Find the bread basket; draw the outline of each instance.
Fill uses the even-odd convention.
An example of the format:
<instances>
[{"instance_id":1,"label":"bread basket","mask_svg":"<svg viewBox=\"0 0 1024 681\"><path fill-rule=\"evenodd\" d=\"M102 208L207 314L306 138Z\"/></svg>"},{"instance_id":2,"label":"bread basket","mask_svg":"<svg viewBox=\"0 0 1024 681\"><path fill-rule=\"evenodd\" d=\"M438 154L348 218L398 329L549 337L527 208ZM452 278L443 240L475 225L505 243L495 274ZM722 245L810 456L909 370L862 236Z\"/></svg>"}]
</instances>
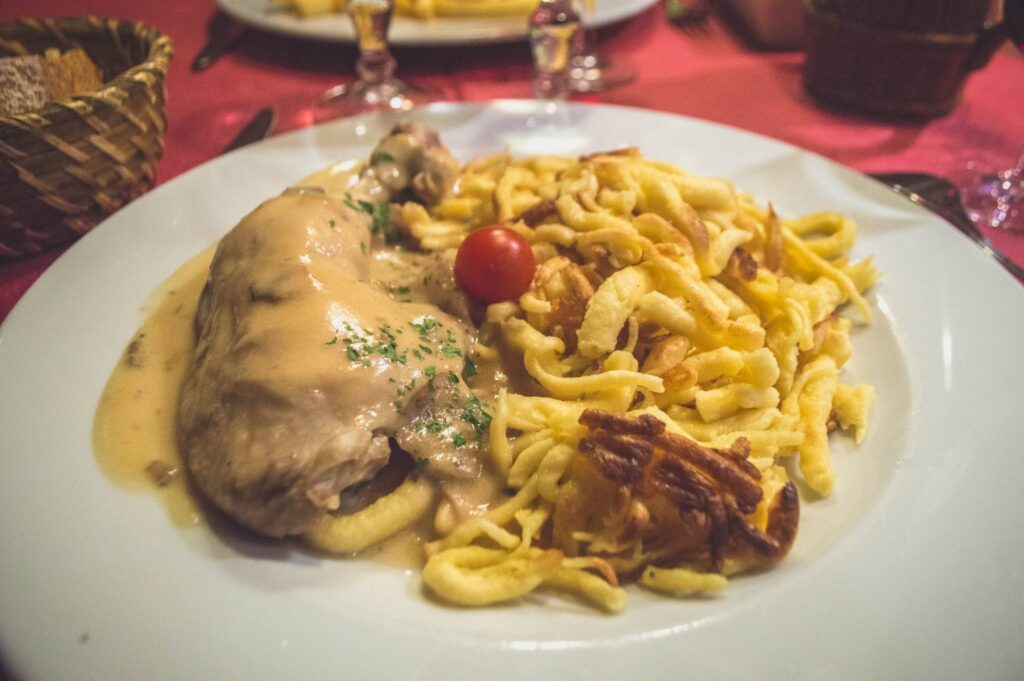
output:
<instances>
[{"instance_id":1,"label":"bread basket","mask_svg":"<svg viewBox=\"0 0 1024 681\"><path fill-rule=\"evenodd\" d=\"M92 17L49 19L25 19L0 24L0 57L43 53L49 48L82 48L101 70L104 83L98 91L51 103L31 112L0 117L0 260L18 257L71 241L88 231L101 220L151 187L155 178L155 166L162 153L166 126L164 81L173 49L169 38L140 23Z\"/></svg>"},{"instance_id":2,"label":"bread basket","mask_svg":"<svg viewBox=\"0 0 1024 681\"><path fill-rule=\"evenodd\" d=\"M804 71L806 88L819 100L874 114L923 118L944 115L953 109L959 101L965 81L972 72L984 66L1005 38L1003 27L984 25L989 0L946 0L923 3L912 0L805 0L806 54Z\"/></svg>"}]
</instances>

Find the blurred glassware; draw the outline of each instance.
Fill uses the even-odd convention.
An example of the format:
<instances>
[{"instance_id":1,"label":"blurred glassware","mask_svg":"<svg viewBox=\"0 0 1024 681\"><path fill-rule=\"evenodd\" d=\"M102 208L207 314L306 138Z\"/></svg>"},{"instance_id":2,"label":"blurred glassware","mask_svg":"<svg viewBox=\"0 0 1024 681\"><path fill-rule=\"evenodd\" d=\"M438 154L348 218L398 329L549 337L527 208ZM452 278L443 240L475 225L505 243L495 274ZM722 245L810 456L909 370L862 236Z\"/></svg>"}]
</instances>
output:
<instances>
[{"instance_id":1,"label":"blurred glassware","mask_svg":"<svg viewBox=\"0 0 1024 681\"><path fill-rule=\"evenodd\" d=\"M961 199L971 219L978 225L1015 233L1024 233L1024 151L1019 156L1014 167L993 173L974 173L960 188ZM1005 0L1003 7L1003 24L1013 44L1024 53L1024 0Z\"/></svg>"},{"instance_id":2,"label":"blurred glassware","mask_svg":"<svg viewBox=\"0 0 1024 681\"><path fill-rule=\"evenodd\" d=\"M532 92L534 97L542 99L559 100L566 99L570 92L569 71L575 39L579 31L579 15L571 0L541 0L528 18L529 37L535 68Z\"/></svg>"},{"instance_id":3,"label":"blurred glassware","mask_svg":"<svg viewBox=\"0 0 1024 681\"><path fill-rule=\"evenodd\" d=\"M592 28L597 0L576 0L576 10L584 29L577 32L573 42L573 48L568 72L569 86L572 91L579 93L599 92L621 86L632 81L635 77L633 70L602 55L598 48L597 28Z\"/></svg>"},{"instance_id":4,"label":"blurred glassware","mask_svg":"<svg viewBox=\"0 0 1024 681\"><path fill-rule=\"evenodd\" d=\"M388 47L387 37L394 8L394 0L349 0L347 10L357 37L359 54L355 69L359 79L352 83L335 86L322 93L314 105L314 118L319 122L376 110L406 111L418 106L444 98L438 89L404 82L394 76L397 64Z\"/></svg>"},{"instance_id":5,"label":"blurred glassware","mask_svg":"<svg viewBox=\"0 0 1024 681\"><path fill-rule=\"evenodd\" d=\"M994 173L975 174L969 181L960 188L961 196L967 212L975 224L1014 233L1024 233L1024 153L1022 153L1014 167Z\"/></svg>"}]
</instances>

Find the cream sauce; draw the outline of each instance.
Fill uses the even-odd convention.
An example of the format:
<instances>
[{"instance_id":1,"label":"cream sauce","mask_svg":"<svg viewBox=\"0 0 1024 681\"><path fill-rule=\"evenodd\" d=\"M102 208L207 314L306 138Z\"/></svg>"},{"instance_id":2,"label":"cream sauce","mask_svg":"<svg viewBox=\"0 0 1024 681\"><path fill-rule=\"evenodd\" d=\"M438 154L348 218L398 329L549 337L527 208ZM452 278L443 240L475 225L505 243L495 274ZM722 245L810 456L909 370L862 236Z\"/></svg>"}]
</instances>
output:
<instances>
[{"instance_id":1,"label":"cream sauce","mask_svg":"<svg viewBox=\"0 0 1024 681\"><path fill-rule=\"evenodd\" d=\"M195 526L203 521L201 495L190 483L177 442L176 419L180 389L195 350L194 316L214 251L212 247L185 263L150 295L145 306L146 317L113 372L101 396L94 421L93 436L95 457L102 472L115 483L124 488L150 491L161 501L175 526ZM442 480L442 497L438 510L402 533L365 552L365 557L408 569L421 567L423 560L422 544L438 537L438 529L449 531L455 522L483 512L503 496L503 485L487 464L482 475L473 478ZM383 286L398 301L426 302L421 273L431 255L390 248L373 252L369 277ZM499 362L477 360L477 376L469 380L476 395L491 405L498 389L507 382ZM172 471L163 485L158 480L159 472Z\"/></svg>"},{"instance_id":2,"label":"cream sauce","mask_svg":"<svg viewBox=\"0 0 1024 681\"><path fill-rule=\"evenodd\" d=\"M154 491L165 506L172 521L179 526L191 526L200 522L200 510L187 482L183 462L178 450L175 421L180 387L192 358L195 346L193 320L199 295L205 280L214 249L210 248L184 264L150 296L146 306L150 311L115 368L100 398L93 426L93 441L96 460L104 474L121 487ZM158 469L168 472L171 479L161 486L150 472Z\"/></svg>"}]
</instances>

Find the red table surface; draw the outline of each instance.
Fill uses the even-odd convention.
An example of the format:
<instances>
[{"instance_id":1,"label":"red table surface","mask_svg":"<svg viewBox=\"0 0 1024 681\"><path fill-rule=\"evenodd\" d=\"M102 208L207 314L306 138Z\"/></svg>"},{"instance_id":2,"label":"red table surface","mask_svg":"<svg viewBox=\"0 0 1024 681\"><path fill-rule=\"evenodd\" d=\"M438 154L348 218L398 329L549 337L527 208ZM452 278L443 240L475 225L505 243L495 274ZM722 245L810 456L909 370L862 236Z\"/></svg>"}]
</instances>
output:
<instances>
[{"instance_id":1,"label":"red table surface","mask_svg":"<svg viewBox=\"0 0 1024 681\"><path fill-rule=\"evenodd\" d=\"M893 122L821 108L803 88L801 52L764 53L753 50L727 22L716 17L699 30L682 31L667 23L660 5L601 33L601 49L607 56L631 66L638 76L632 84L588 99L694 116L752 131L800 146L862 171L925 171L956 179L966 175L970 163L987 170L1009 167L1024 145L1024 59L1007 44L986 67L970 78L959 106L947 116L925 122ZM189 65L206 38L206 23L216 10L214 0L173 0L165 3L133 0L6 0L0 7L0 19L92 14L147 22L172 38L177 52L167 81L169 122L165 153L157 168L160 183L211 159L258 108L270 105L280 110L279 131L310 124L308 104L324 89L352 76L356 52L352 46L299 40L250 30L231 51L206 72L192 73ZM400 75L444 88L450 99L468 101L528 96L532 65L526 43L396 50ZM28 288L65 249L0 265L0 320L4 319ZM996 245L1017 261L1024 264L1024 236L989 232Z\"/></svg>"}]
</instances>

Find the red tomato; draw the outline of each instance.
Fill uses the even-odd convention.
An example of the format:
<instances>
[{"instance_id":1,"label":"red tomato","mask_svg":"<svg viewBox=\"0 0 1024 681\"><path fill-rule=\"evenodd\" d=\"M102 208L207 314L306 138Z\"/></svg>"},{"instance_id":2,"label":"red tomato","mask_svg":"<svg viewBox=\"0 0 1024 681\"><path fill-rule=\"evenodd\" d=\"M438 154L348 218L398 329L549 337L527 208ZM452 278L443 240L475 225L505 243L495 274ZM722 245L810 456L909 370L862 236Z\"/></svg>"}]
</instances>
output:
<instances>
[{"instance_id":1,"label":"red tomato","mask_svg":"<svg viewBox=\"0 0 1024 681\"><path fill-rule=\"evenodd\" d=\"M460 287L476 300L490 304L517 298L529 288L534 276L536 264L530 245L524 237L509 228L497 226L490 226L473 231L462 243L457 252L454 269L456 280Z\"/></svg>"}]
</instances>

